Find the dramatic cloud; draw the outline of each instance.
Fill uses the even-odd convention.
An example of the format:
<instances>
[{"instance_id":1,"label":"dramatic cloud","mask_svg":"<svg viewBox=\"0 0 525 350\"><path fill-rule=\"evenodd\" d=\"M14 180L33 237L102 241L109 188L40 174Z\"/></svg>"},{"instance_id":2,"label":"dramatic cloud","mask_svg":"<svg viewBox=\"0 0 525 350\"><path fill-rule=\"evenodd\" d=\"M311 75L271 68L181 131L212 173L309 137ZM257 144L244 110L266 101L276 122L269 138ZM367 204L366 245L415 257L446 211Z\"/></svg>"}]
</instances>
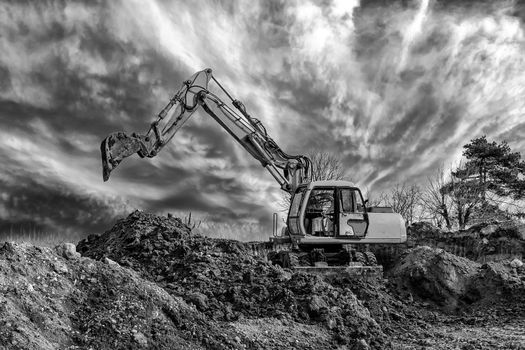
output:
<instances>
[{"instance_id":1,"label":"dramatic cloud","mask_svg":"<svg viewBox=\"0 0 525 350\"><path fill-rule=\"evenodd\" d=\"M113 131L143 132L183 81L196 71L208 67L234 96L243 101L251 114L263 122L270 134L288 154L300 154L312 148L340 154L351 178L360 185L378 192L402 181L421 183L441 164L457 161L466 142L485 134L491 139L508 141L513 150L525 153L525 63L524 10L512 1L485 2L477 1L461 2L430 0L393 2L387 1L127 1L98 1L6 1L0 9L0 158L3 166L0 176L0 232L16 225L30 224L40 230L95 232L108 227L115 218L134 208L160 212L193 212L220 221L269 223L272 211L279 211L280 190L269 174L205 113L197 113L156 158L143 160L133 156L121 164L107 184L101 180L99 142Z\"/></svg>"}]
</instances>

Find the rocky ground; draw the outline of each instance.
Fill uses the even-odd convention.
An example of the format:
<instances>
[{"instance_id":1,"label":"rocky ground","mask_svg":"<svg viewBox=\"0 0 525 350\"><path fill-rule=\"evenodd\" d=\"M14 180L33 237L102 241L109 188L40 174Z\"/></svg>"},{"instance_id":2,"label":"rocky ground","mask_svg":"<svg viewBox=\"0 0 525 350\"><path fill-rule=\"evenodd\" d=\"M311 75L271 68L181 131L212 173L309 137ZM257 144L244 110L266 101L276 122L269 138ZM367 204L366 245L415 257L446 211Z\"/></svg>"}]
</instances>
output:
<instances>
[{"instance_id":1,"label":"rocky ground","mask_svg":"<svg viewBox=\"0 0 525 350\"><path fill-rule=\"evenodd\" d=\"M236 241L206 238L196 235L177 218L157 216L136 211L103 234L90 236L76 246L65 244L52 249L23 244L6 243L0 249L0 349L17 349L323 349L525 349L525 271L519 260L481 263L457 256L441 249L419 246L403 252L381 280L365 281L342 276L320 277L274 266L261 257L253 255L248 245Z\"/></svg>"}]
</instances>

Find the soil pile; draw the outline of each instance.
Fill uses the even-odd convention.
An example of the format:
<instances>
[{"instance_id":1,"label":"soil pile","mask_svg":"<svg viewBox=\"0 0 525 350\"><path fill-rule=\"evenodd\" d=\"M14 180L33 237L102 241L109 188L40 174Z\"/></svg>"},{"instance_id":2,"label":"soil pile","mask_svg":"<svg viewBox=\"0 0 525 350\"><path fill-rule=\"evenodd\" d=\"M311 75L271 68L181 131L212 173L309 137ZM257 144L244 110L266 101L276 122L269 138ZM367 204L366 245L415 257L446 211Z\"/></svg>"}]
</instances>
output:
<instances>
[{"instance_id":1,"label":"soil pile","mask_svg":"<svg viewBox=\"0 0 525 350\"><path fill-rule=\"evenodd\" d=\"M145 348L166 349L194 349L217 348L237 336L235 332L210 323L199 312L179 298L170 295L153 283L143 280L134 272L108 260L104 263L79 256L73 244L65 244L54 249L37 247L27 244L4 243L0 250L0 349L137 349Z\"/></svg>"},{"instance_id":2,"label":"soil pile","mask_svg":"<svg viewBox=\"0 0 525 350\"><path fill-rule=\"evenodd\" d=\"M248 246L237 241L209 238L191 234L190 230L178 219L157 216L136 211L127 218L118 222L112 229L99 236L91 236L78 244L77 249L82 255L99 260L109 258L140 273L142 277L154 282L165 289L170 295L180 297L211 319L224 322L235 322L247 319L273 318L302 325L317 325L330 335L325 347L346 345L351 347L369 345L378 349L384 345L386 338L379 325L370 315L369 311L348 286L334 286L317 276L285 270L251 254Z\"/></svg>"},{"instance_id":3,"label":"soil pile","mask_svg":"<svg viewBox=\"0 0 525 350\"><path fill-rule=\"evenodd\" d=\"M442 308L448 311L466 311L479 310L482 306L485 311L492 309L506 314L523 312L523 297L525 293L525 269L517 262L492 262L480 264L465 258L459 257L440 249L423 246L408 250L389 272L389 277L400 293L417 297L423 300L429 300L434 302Z\"/></svg>"},{"instance_id":4,"label":"soil pile","mask_svg":"<svg viewBox=\"0 0 525 350\"><path fill-rule=\"evenodd\" d=\"M135 212L100 236L91 236L77 245L65 244L53 249L7 243L0 247L0 349L311 349L497 349L525 349L524 269L520 262L479 264L453 255L439 249L420 247L406 252L390 272L390 280L371 281L343 275L318 276L306 274L272 265L252 253L252 245L229 240L212 239L195 235L178 219ZM443 308L457 313L444 313Z\"/></svg>"},{"instance_id":5,"label":"soil pile","mask_svg":"<svg viewBox=\"0 0 525 350\"><path fill-rule=\"evenodd\" d=\"M410 250L403 256L389 273L390 279L396 283L400 292L409 292L425 300L432 300L442 306L452 310L456 308L462 297L467 291L470 280L476 273L479 265L465 258L458 257L443 250L439 249L422 246Z\"/></svg>"}]
</instances>

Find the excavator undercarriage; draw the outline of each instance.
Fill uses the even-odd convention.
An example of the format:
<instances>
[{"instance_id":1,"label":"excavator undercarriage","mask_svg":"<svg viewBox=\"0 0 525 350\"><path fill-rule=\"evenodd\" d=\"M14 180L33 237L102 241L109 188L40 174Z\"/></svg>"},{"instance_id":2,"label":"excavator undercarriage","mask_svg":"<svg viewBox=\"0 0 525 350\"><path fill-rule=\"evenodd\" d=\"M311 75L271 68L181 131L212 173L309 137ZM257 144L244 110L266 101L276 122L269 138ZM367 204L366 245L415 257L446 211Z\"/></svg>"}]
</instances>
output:
<instances>
[{"instance_id":1,"label":"excavator undercarriage","mask_svg":"<svg viewBox=\"0 0 525 350\"><path fill-rule=\"evenodd\" d=\"M249 243L253 254L265 258L272 263L281 267L303 272L325 276L336 275L340 276L356 277L367 280L377 280L383 278L383 267L378 262L373 252L369 250L369 246L353 245L332 245L321 247L298 247L291 244L289 240L283 237L272 237L269 242L255 242Z\"/></svg>"},{"instance_id":2,"label":"excavator undercarriage","mask_svg":"<svg viewBox=\"0 0 525 350\"><path fill-rule=\"evenodd\" d=\"M299 249L297 250L281 250L269 252L267 256L268 260L275 264L279 265L284 268L299 267L317 267L340 266L377 266L377 260L374 254L369 251L361 251L349 248L345 248L334 251L334 249L326 250L322 248L315 248L309 251Z\"/></svg>"}]
</instances>

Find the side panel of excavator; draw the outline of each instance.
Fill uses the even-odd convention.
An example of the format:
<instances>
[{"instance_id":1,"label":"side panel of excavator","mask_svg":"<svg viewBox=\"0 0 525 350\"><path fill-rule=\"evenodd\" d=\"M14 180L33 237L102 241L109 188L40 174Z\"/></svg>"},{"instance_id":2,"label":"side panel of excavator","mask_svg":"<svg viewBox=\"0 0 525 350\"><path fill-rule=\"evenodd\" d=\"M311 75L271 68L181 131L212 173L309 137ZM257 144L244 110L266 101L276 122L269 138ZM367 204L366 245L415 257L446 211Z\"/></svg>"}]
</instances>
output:
<instances>
[{"instance_id":1,"label":"side panel of excavator","mask_svg":"<svg viewBox=\"0 0 525 350\"><path fill-rule=\"evenodd\" d=\"M360 238L345 237L341 236L337 237L329 237L305 235L297 239L299 243L310 245L345 244L391 244L406 243L407 237L405 223L401 215L396 213L368 213L369 226L366 235Z\"/></svg>"}]
</instances>

